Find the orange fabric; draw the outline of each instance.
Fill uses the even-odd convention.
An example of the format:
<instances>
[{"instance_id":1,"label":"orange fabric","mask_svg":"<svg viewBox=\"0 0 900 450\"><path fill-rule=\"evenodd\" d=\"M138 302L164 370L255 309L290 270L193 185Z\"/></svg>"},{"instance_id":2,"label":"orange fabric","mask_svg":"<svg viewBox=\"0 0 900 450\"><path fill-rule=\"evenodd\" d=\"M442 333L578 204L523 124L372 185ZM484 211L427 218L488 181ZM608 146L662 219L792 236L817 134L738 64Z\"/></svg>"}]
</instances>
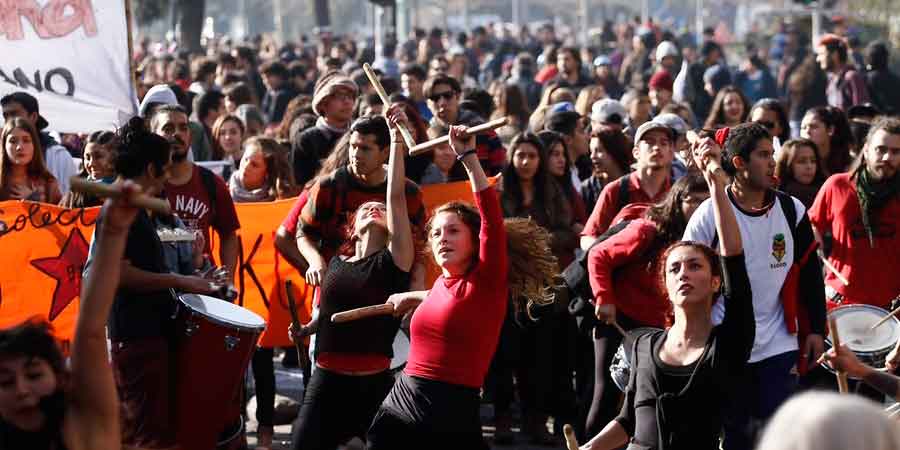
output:
<instances>
[{"instance_id":1,"label":"orange fabric","mask_svg":"<svg viewBox=\"0 0 900 450\"><path fill-rule=\"evenodd\" d=\"M15 201L0 202L0 317L0 327L13 326L35 316L47 319L53 324L57 335L66 351L73 335L78 311L78 297L81 287L81 276L99 207L71 210L47 204ZM235 286L240 293L236 303L257 313L267 321L267 327L260 339L261 347L292 346L287 333L290 317L284 281L292 280L300 321L306 324L311 318L313 290L306 285L303 277L277 251L274 245L275 230L290 210L295 198L280 201L260 203L239 203L235 205L241 226L238 232L241 244L238 267L234 278ZM468 181L423 187L423 200L428 214L436 206L452 200L474 201ZM430 286L439 273L433 262L426 278L426 286ZM212 233L212 255L217 259L219 242L216 234Z\"/></svg>"}]
</instances>

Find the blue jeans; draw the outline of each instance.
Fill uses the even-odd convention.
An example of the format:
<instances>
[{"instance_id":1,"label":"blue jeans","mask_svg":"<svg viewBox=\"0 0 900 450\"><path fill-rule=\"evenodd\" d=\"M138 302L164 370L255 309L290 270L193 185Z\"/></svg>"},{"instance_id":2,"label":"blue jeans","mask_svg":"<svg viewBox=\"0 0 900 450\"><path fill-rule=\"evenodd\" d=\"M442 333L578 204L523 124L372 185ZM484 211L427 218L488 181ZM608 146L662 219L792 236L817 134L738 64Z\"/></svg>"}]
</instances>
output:
<instances>
[{"instance_id":1,"label":"blue jeans","mask_svg":"<svg viewBox=\"0 0 900 450\"><path fill-rule=\"evenodd\" d=\"M734 387L732 398L725 417L725 429L724 450L753 450L759 433L783 402L796 390L796 375L790 373L798 358L798 351L790 351L748 365L744 375Z\"/></svg>"}]
</instances>

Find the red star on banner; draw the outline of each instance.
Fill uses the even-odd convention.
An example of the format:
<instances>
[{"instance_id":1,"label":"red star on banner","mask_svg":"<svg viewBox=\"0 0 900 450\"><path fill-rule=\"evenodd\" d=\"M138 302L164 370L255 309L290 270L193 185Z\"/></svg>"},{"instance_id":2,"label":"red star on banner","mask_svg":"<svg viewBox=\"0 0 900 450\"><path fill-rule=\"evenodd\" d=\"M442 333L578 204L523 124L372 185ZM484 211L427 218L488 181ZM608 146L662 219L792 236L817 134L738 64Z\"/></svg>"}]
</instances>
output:
<instances>
[{"instance_id":1,"label":"red star on banner","mask_svg":"<svg viewBox=\"0 0 900 450\"><path fill-rule=\"evenodd\" d=\"M57 257L34 259L29 263L57 281L48 317L49 321L53 321L59 314L63 312L73 299L79 295L81 284L81 274L88 255L88 244L80 230L74 226Z\"/></svg>"}]
</instances>

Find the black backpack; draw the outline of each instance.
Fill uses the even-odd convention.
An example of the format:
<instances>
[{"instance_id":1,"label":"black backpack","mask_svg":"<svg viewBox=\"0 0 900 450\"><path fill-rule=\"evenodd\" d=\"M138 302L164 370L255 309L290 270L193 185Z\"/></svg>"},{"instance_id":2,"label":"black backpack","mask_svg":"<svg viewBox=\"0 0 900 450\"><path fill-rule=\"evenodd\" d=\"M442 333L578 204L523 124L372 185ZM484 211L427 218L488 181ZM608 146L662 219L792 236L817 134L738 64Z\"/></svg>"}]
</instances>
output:
<instances>
[{"instance_id":1,"label":"black backpack","mask_svg":"<svg viewBox=\"0 0 900 450\"><path fill-rule=\"evenodd\" d=\"M564 281L563 289L568 296L568 312L575 317L579 331L590 335L595 325L599 323L594 313L593 294L588 280L587 259L590 249L625 228L632 221L624 220L612 226L599 236L587 251L576 249L575 260L566 267L562 274ZM615 181L618 185L618 210L620 211L629 204L630 196L629 188L630 174L625 174Z\"/></svg>"},{"instance_id":2,"label":"black backpack","mask_svg":"<svg viewBox=\"0 0 900 450\"><path fill-rule=\"evenodd\" d=\"M576 250L575 260L566 267L562 274L564 285L564 289L567 293L569 300L568 307L569 313L575 317L579 331L589 335L599 322L594 314L593 295L588 279L587 259L590 251L593 247L619 232L630 224L632 220L624 220L612 226L597 238L586 251Z\"/></svg>"}]
</instances>

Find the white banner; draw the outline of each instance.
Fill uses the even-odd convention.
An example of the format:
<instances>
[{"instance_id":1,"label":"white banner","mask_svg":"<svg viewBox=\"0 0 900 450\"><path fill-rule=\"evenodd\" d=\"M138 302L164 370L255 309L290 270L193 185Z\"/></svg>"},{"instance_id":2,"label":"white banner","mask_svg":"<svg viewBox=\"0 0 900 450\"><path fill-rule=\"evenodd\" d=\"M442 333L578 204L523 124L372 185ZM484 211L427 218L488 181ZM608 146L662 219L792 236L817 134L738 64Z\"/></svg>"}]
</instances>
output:
<instances>
[{"instance_id":1,"label":"white banner","mask_svg":"<svg viewBox=\"0 0 900 450\"><path fill-rule=\"evenodd\" d=\"M83 133L115 128L137 113L137 102L129 64L128 31L126 20L125 0L0 0L0 96L23 90L38 98L40 113L49 123L48 130Z\"/></svg>"}]
</instances>

